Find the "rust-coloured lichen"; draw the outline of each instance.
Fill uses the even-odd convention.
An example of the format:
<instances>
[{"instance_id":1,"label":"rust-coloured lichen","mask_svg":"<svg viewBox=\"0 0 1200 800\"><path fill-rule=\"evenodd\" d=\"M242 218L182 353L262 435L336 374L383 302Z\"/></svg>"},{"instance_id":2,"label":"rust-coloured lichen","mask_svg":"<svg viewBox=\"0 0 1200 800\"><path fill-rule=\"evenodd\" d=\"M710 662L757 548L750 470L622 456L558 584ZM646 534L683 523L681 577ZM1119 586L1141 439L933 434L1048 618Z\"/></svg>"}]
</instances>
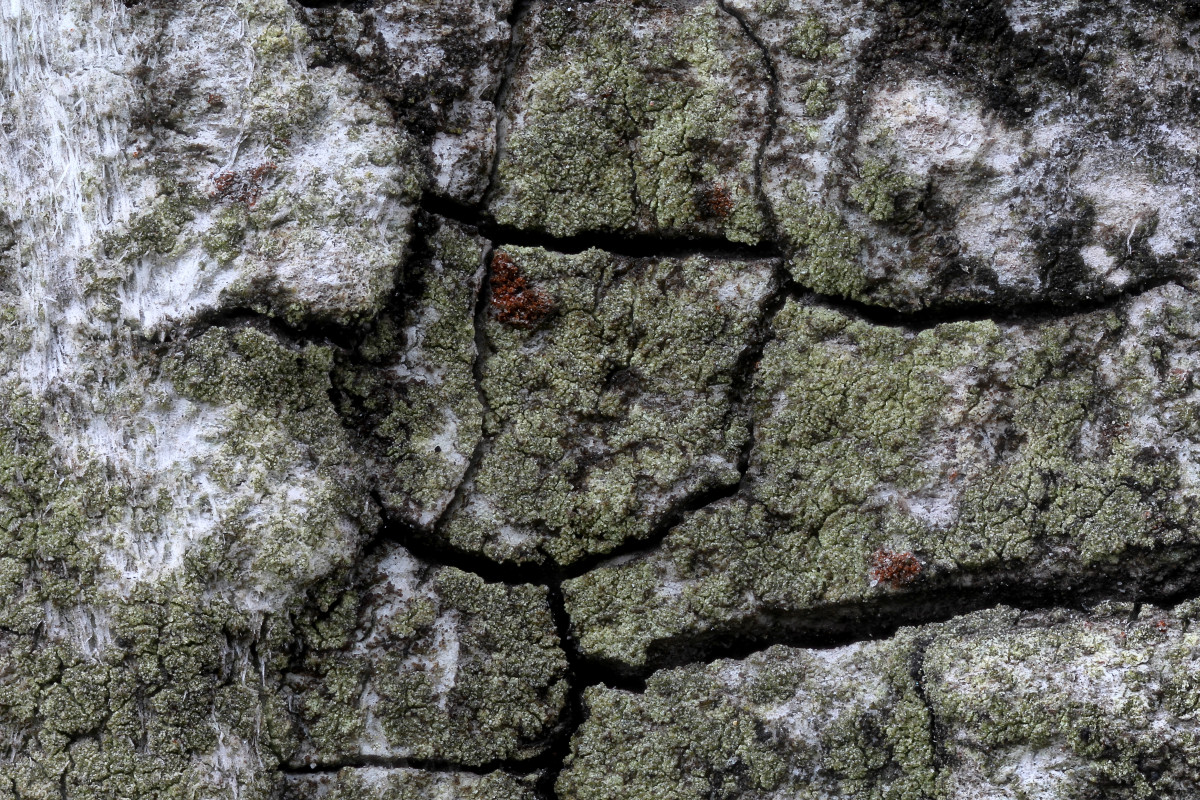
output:
<instances>
[{"instance_id":1,"label":"rust-coloured lichen","mask_svg":"<svg viewBox=\"0 0 1200 800\"><path fill-rule=\"evenodd\" d=\"M491 304L493 313L500 322L520 327L533 327L550 312L552 304L545 292L528 286L527 279L521 275L513 258L505 252L497 251L491 260Z\"/></svg>"},{"instance_id":2,"label":"rust-coloured lichen","mask_svg":"<svg viewBox=\"0 0 1200 800\"><path fill-rule=\"evenodd\" d=\"M253 207L261 196L263 179L277 168L274 162L265 162L247 170L239 172L227 171L217 174L213 177L214 191L209 195L215 199L227 199L244 203L249 207Z\"/></svg>"},{"instance_id":3,"label":"rust-coloured lichen","mask_svg":"<svg viewBox=\"0 0 1200 800\"><path fill-rule=\"evenodd\" d=\"M720 184L714 184L708 186L701 191L698 204L700 214L702 218L714 218L723 221L732 212L734 205L733 201L726 187Z\"/></svg>"},{"instance_id":4,"label":"rust-coloured lichen","mask_svg":"<svg viewBox=\"0 0 1200 800\"><path fill-rule=\"evenodd\" d=\"M872 556L869 574L872 586L884 584L896 589L906 586L915 581L922 571L922 564L912 552L896 552L880 548Z\"/></svg>"}]
</instances>

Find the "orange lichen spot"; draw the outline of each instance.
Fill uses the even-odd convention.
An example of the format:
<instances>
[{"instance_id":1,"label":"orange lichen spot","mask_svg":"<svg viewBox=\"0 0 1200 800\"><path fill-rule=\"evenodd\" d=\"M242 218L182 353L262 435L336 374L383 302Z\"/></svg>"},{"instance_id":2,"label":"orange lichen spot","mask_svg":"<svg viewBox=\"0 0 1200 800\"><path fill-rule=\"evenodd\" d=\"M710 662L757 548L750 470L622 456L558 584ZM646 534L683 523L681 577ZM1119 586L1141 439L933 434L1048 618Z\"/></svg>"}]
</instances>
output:
<instances>
[{"instance_id":1,"label":"orange lichen spot","mask_svg":"<svg viewBox=\"0 0 1200 800\"><path fill-rule=\"evenodd\" d=\"M265 177L276 169L275 162L265 162L248 170L239 172L226 171L213 176L214 191L209 195L215 199L227 199L244 203L249 207L253 207L262 194L262 183Z\"/></svg>"},{"instance_id":2,"label":"orange lichen spot","mask_svg":"<svg viewBox=\"0 0 1200 800\"><path fill-rule=\"evenodd\" d=\"M896 552L880 548L872 555L869 574L872 586L884 584L896 589L906 586L915 581L922 571L922 564L912 552Z\"/></svg>"},{"instance_id":3,"label":"orange lichen spot","mask_svg":"<svg viewBox=\"0 0 1200 800\"><path fill-rule=\"evenodd\" d=\"M206 100L210 106L220 106L224 105L224 98L220 93L210 92L206 96Z\"/></svg>"},{"instance_id":4,"label":"orange lichen spot","mask_svg":"<svg viewBox=\"0 0 1200 800\"><path fill-rule=\"evenodd\" d=\"M698 204L700 215L704 218L712 218L723 220L729 216L733 209L734 203L726 187L720 184L715 184L705 187L701 192Z\"/></svg>"},{"instance_id":5,"label":"orange lichen spot","mask_svg":"<svg viewBox=\"0 0 1200 800\"><path fill-rule=\"evenodd\" d=\"M501 251L494 254L491 263L491 303L493 314L501 322L519 327L533 327L550 312L552 304L545 292L528 286L527 279L521 275L515 262L511 256Z\"/></svg>"},{"instance_id":6,"label":"orange lichen spot","mask_svg":"<svg viewBox=\"0 0 1200 800\"><path fill-rule=\"evenodd\" d=\"M1168 629L1168 622L1164 619L1160 619L1156 621L1156 626L1157 630L1161 633L1166 633Z\"/></svg>"}]
</instances>

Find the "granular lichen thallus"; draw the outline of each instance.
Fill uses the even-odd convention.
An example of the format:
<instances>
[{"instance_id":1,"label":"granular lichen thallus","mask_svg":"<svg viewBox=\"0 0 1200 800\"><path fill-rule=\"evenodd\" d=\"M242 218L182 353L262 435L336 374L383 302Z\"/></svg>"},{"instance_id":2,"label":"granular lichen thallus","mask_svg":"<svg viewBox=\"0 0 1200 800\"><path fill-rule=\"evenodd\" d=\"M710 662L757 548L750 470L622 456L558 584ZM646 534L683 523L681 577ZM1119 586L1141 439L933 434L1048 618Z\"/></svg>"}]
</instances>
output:
<instances>
[{"instance_id":1,"label":"granular lichen thallus","mask_svg":"<svg viewBox=\"0 0 1200 800\"><path fill-rule=\"evenodd\" d=\"M493 255L491 263L491 303L493 314L501 322L519 327L533 327L548 315L552 308L551 300L545 292L528 286L527 279L521 275L513 258L505 252L499 251Z\"/></svg>"},{"instance_id":2,"label":"granular lichen thallus","mask_svg":"<svg viewBox=\"0 0 1200 800\"><path fill-rule=\"evenodd\" d=\"M918 558L911 552L896 552L880 548L872 555L869 573L872 587L884 584L894 589L898 589L913 583L919 576L922 570L922 565Z\"/></svg>"}]
</instances>

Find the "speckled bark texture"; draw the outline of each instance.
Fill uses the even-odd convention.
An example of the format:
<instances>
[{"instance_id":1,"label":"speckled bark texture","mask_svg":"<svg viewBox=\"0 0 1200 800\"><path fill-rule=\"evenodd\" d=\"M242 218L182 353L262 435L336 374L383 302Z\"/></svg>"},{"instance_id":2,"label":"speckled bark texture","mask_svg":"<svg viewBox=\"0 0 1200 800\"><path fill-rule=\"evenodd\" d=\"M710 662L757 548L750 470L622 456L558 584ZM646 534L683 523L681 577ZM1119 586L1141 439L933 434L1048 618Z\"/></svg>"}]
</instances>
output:
<instances>
[{"instance_id":1,"label":"speckled bark texture","mask_svg":"<svg viewBox=\"0 0 1200 800\"><path fill-rule=\"evenodd\" d=\"M1091 0L9 0L0 14L0 800L711 800L1133 800L1200 797L1200 410L1198 11L1188 2Z\"/></svg>"}]
</instances>

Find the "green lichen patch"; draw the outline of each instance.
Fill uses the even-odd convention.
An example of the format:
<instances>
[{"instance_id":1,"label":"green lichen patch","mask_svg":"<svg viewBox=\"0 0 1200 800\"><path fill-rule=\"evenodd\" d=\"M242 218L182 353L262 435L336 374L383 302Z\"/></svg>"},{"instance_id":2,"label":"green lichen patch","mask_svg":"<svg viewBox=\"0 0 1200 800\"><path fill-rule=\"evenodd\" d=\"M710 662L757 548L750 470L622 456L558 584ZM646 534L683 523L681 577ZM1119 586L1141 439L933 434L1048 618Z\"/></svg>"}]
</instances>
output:
<instances>
[{"instance_id":1,"label":"green lichen patch","mask_svg":"<svg viewBox=\"0 0 1200 800\"><path fill-rule=\"evenodd\" d=\"M1024 614L1006 609L978 613L943 624L901 630L893 639L826 650L774 647L740 661L723 661L655 673L640 694L597 686L585 693L588 717L576 735L557 788L560 795L583 800L722 797L857 798L940 800L963 797L1126 798L1189 798L1200 775L1200 728L1194 718L1200 695L1189 667L1199 636L1181 615L1146 607L1136 621L1100 608L1089 615L1056 611Z\"/></svg>"},{"instance_id":2,"label":"green lichen patch","mask_svg":"<svg viewBox=\"0 0 1200 800\"><path fill-rule=\"evenodd\" d=\"M0 667L6 677L0 693L0 730L14 745L14 751L0 768L0 795L8 797L176 797L194 791L213 796L232 796L231 783L241 798L263 799L274 796L278 780L278 752L288 746L289 721L272 684L247 657L252 637L269 653L269 624L252 619L219 600L201 608L193 601L175 602L138 591L121 607L78 606L60 613L45 614L36 633L5 632Z\"/></svg>"},{"instance_id":3,"label":"green lichen patch","mask_svg":"<svg viewBox=\"0 0 1200 800\"><path fill-rule=\"evenodd\" d=\"M1057 613L1014 616L1015 627L970 620L945 628L927 650L923 668L927 696L945 737L946 757L956 765L946 785L951 797L980 785L1004 786L1009 792L1064 800L1097 792L1112 798L1190 798L1200 777L1200 732L1195 719L1200 693L1192 676L1198 633L1182 615L1146 606L1135 620L1124 608L1087 616Z\"/></svg>"},{"instance_id":4,"label":"green lichen patch","mask_svg":"<svg viewBox=\"0 0 1200 800\"><path fill-rule=\"evenodd\" d=\"M69 339L69 358L53 397L11 379L3 385L5 416L0 425L0 645L0 732L13 747L0 769L0 795L10 797L174 797L192 793L264 800L275 795L280 753L290 750L291 719L279 701L277 656L290 638L289 612L297 610L306 581L352 556L363 527L374 526L371 509L352 480L354 458L337 439L340 428L328 402L328 353L309 362L263 333L210 332L172 356L142 351L131 356L132 336ZM5 329L4 356L26 370L33 361L20 338ZM321 501L310 469L344 478ZM161 378L164 371L179 380L178 387Z\"/></svg>"},{"instance_id":5,"label":"green lichen patch","mask_svg":"<svg viewBox=\"0 0 1200 800\"><path fill-rule=\"evenodd\" d=\"M739 481L738 458L748 435L747 422L731 393L740 359L753 342L773 281L770 262L722 260L707 257L630 259L592 250L576 255L557 254L535 248L513 247L503 251L528 287L553 311L533 327L513 325L490 313L485 329L489 354L482 369L482 387L489 410L485 424L486 442L477 468L464 488L465 502L453 509L439 533L457 547L501 560L571 562L646 535L690 495Z\"/></svg>"},{"instance_id":6,"label":"green lichen patch","mask_svg":"<svg viewBox=\"0 0 1200 800\"><path fill-rule=\"evenodd\" d=\"M420 0L401 4L389 3L376 6L305 7L301 11L317 46L316 58L323 64L348 63L391 103L402 126L422 142L423 158L430 172L430 190L465 204L479 204L488 185L495 153L496 99L505 69L511 37L512 0Z\"/></svg>"},{"instance_id":7,"label":"green lichen patch","mask_svg":"<svg viewBox=\"0 0 1200 800\"><path fill-rule=\"evenodd\" d=\"M379 317L356 357L338 368L334 381L342 397L342 417L368 432L362 443L374 452L380 493L387 508L412 524L427 528L444 513L463 477L481 436L483 407L474 381L476 305L488 244L453 223L441 223L430 233L428 257L410 262L406 278L406 299L402 309Z\"/></svg>"},{"instance_id":8,"label":"green lichen patch","mask_svg":"<svg viewBox=\"0 0 1200 800\"><path fill-rule=\"evenodd\" d=\"M776 218L779 228L790 244L794 253L789 263L789 268L794 278L802 284L824 294L835 296L857 296L866 287L866 281L859 267L857 258L863 246L863 238L851 229L835 211L820 207L811 202L799 185L792 184L787 193L787 199L776 206Z\"/></svg>"},{"instance_id":9,"label":"green lichen patch","mask_svg":"<svg viewBox=\"0 0 1200 800\"><path fill-rule=\"evenodd\" d=\"M434 760L472 766L499 760L530 757L542 751L567 701L566 662L552 621L545 587L485 583L480 577L451 568L429 568L398 547L389 547L360 567L348 584L324 587L319 612L301 623L305 644L304 656L287 674L288 695L298 712L303 736L301 746L290 759L296 764L347 763L369 755Z\"/></svg>"},{"instance_id":10,"label":"green lichen patch","mask_svg":"<svg viewBox=\"0 0 1200 800\"><path fill-rule=\"evenodd\" d=\"M400 768L392 769L365 767L361 768L345 768L333 775L297 776L289 779L285 793L286 800L450 800L533 800L537 796L526 780L499 771L481 775L470 773L434 772Z\"/></svg>"},{"instance_id":11,"label":"green lichen patch","mask_svg":"<svg viewBox=\"0 0 1200 800\"><path fill-rule=\"evenodd\" d=\"M499 157L497 190L489 206L499 222L564 236L590 231L652 232L667 235L720 235L733 241L755 243L761 239L764 223L757 206L754 161L765 131L768 75L757 48L715 1L631 4L607 1L566 6L559 3L534 3L520 34L523 41L506 108L507 136ZM705 186L722 184L732 205L725 213L715 213L699 199Z\"/></svg>"},{"instance_id":12,"label":"green lichen patch","mask_svg":"<svg viewBox=\"0 0 1200 800\"><path fill-rule=\"evenodd\" d=\"M810 259L810 237L796 235L795 204L820 208L851 236L868 244L837 269L798 267L796 279L818 291L903 310L974 304L1005 307L1046 301L1065 306L1116 294L1150 280L1194 272L1197 168L1189 148L1175 131L1196 126L1195 111L1178 100L1195 81L1197 67L1190 59L1191 21L1164 6L1137 5L1118 0L1068 10L1051 2L1010 3L985 14L958 4L907 6L853 0L730 0L730 5L767 50L776 79L778 117L761 162L761 184L776 223L772 236L799 262ZM1073 42L1085 28L1091 38L1085 55Z\"/></svg>"},{"instance_id":13,"label":"green lichen patch","mask_svg":"<svg viewBox=\"0 0 1200 800\"><path fill-rule=\"evenodd\" d=\"M877 222L887 222L893 220L902 209L902 197L913 190L914 182L910 177L898 171L891 165L877 158L867 160L860 168L858 180L850 190L850 197L859 204L871 219ZM805 103L811 107L813 100L807 99Z\"/></svg>"},{"instance_id":14,"label":"green lichen patch","mask_svg":"<svg viewBox=\"0 0 1200 800\"><path fill-rule=\"evenodd\" d=\"M195 454L202 457L203 480L191 479L192 492L204 492L206 508L192 509L193 518L211 510L209 535L196 542L185 557L185 574L202 587L214 581L236 581L254 597L293 591L345 564L378 522L360 460L351 448L329 398L332 355L327 347L288 348L273 336L252 326L237 329L213 328L167 357L161 368L186 404L176 410L210 443ZM170 514L162 521L184 523L186 514ZM169 523L157 535L169 539L174 536Z\"/></svg>"},{"instance_id":15,"label":"green lichen patch","mask_svg":"<svg viewBox=\"0 0 1200 800\"><path fill-rule=\"evenodd\" d=\"M589 800L624 797L640 800L747 796L811 798L869 797L902 800L937 797L938 779L935 751L930 736L930 713L922 701L911 667L918 643L908 632L893 641L822 652L775 647L740 662L722 661L654 674L641 695L594 686L585 694L588 718L572 741L572 751L557 787L559 794Z\"/></svg>"},{"instance_id":16,"label":"green lichen patch","mask_svg":"<svg viewBox=\"0 0 1200 800\"><path fill-rule=\"evenodd\" d=\"M386 108L347 73L306 67L305 55L312 46L294 8L282 0L250 3L229 1L215 6L199 2L133 8L121 21L147 61L119 74L122 87L142 100L127 110L122 136L136 142L116 169L129 194L130 213L100 223L103 257L122 263L124 317L154 327L186 319L204 307L254 307L297 324L319 320L347 324L358 323L380 311L407 250L413 207L426 179L412 137L395 127Z\"/></svg>"},{"instance_id":17,"label":"green lichen patch","mask_svg":"<svg viewBox=\"0 0 1200 800\"><path fill-rule=\"evenodd\" d=\"M1115 312L1103 311L1027 328L985 322L945 324L917 333L872 325L826 309L791 303L774 319L777 336L764 353L755 381L755 439L744 493L688 517L656 551L618 566L601 568L566 584L567 603L585 651L626 664L642 665L653 648L669 647L674 637L731 632L775 616L819 623L822 608L858 603L887 605L898 592L911 602L946 586L1025 585L1040 591L1097 576L1174 577L1178 560L1195 553L1196 490L1190 478L1195 430L1189 399L1197 355L1191 334L1200 324L1200 308L1190 293L1174 288L1153 292ZM901 587L879 577L879 554L902 554L911 566Z\"/></svg>"}]
</instances>

